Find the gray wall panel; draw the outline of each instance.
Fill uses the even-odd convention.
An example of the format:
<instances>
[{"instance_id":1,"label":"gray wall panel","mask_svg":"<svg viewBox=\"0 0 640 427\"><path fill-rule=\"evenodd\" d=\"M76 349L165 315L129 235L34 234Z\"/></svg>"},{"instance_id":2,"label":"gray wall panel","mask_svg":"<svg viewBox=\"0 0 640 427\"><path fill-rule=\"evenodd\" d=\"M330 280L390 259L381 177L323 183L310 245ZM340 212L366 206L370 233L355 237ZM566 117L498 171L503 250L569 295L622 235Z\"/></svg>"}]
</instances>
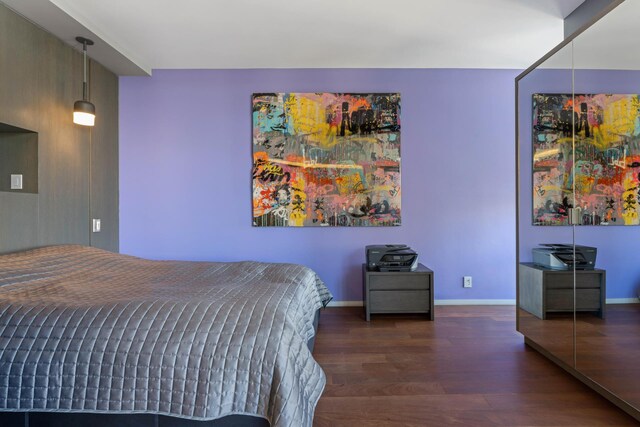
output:
<instances>
[{"instance_id":1,"label":"gray wall panel","mask_svg":"<svg viewBox=\"0 0 640 427\"><path fill-rule=\"evenodd\" d=\"M25 234L37 229L36 246L65 243L93 244L114 251L118 251L118 188L117 184L118 162L118 126L117 122L118 82L116 76L97 63L91 63L91 101L96 105L97 115L96 126L92 129L72 124L73 101L81 98L82 54L55 37L0 4L0 122L37 132L39 152L39 216L26 213L28 203L6 198L0 199L0 220L3 228L22 228ZM89 147L92 134L103 144L95 154L92 165L92 176L98 176L95 200L91 202L95 212L90 213L89 184ZM4 252L24 248L24 242L13 235L0 236L0 250ZM108 225L100 235L90 233L90 219L105 216ZM11 194L17 197L27 197L27 194ZM18 223L11 218L24 218Z\"/></svg>"},{"instance_id":2,"label":"gray wall panel","mask_svg":"<svg viewBox=\"0 0 640 427\"><path fill-rule=\"evenodd\" d=\"M91 143L92 151L92 170L91 209L92 217L101 219L102 232L91 235L91 245L118 252L119 222L119 186L118 115L118 77L105 71L101 64L93 63L91 70L92 91L91 95L96 101L96 109L99 114L96 120L104 122L102 126L96 126L92 131L92 139Z\"/></svg>"},{"instance_id":3,"label":"gray wall panel","mask_svg":"<svg viewBox=\"0 0 640 427\"><path fill-rule=\"evenodd\" d=\"M30 194L10 193L0 192L0 253L14 251L31 248L39 246L37 235L38 198L37 194Z\"/></svg>"}]
</instances>

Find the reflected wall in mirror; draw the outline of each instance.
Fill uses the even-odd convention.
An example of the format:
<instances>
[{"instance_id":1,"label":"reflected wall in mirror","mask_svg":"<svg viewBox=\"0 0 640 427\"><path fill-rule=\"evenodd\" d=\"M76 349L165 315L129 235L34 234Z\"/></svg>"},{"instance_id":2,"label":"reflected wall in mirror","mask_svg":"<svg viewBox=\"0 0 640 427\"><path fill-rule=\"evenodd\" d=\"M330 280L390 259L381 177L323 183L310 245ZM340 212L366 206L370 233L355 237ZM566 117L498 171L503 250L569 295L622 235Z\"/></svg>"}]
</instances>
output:
<instances>
[{"instance_id":1,"label":"reflected wall in mirror","mask_svg":"<svg viewBox=\"0 0 640 427\"><path fill-rule=\"evenodd\" d=\"M628 94L603 96L595 105L611 118L609 125L600 130L599 139L592 145L585 144L581 151L576 146L576 162L589 162L592 169L599 168L603 173L591 173L590 179L595 187L604 187L612 180L617 180L618 190L623 196L621 201L615 200L614 209L621 213L625 224L640 224L638 209L640 204L640 102L637 95L640 91L640 57L637 53L637 38L639 34L640 4L637 0L627 0L580 35L574 41L574 93L609 94ZM636 227L576 227L575 243L598 247L597 267L607 271L607 294L606 317L600 318L588 313L576 313L576 369L583 374L630 405L640 410L640 305L637 300L640 287L640 228ZM591 210L606 202L603 197L591 199ZM592 126L598 126L598 116L588 118ZM591 151L588 159L585 153L587 149ZM611 154L619 153L616 160Z\"/></svg>"}]
</instances>

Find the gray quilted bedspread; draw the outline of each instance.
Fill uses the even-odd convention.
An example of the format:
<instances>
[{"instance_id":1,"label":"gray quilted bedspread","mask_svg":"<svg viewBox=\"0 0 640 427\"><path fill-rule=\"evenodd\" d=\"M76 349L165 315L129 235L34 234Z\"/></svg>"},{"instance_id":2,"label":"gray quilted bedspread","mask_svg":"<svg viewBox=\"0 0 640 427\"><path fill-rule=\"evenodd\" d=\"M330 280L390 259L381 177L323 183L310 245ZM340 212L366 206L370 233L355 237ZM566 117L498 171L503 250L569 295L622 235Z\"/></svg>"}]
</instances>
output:
<instances>
[{"instance_id":1,"label":"gray quilted bedspread","mask_svg":"<svg viewBox=\"0 0 640 427\"><path fill-rule=\"evenodd\" d=\"M225 263L201 262L152 261L80 246L54 246L0 256L0 410L153 413L206 421L230 414L248 414L266 418L275 426L311 426L314 410L325 383L325 376L307 348L307 341L314 335L313 322L315 311L331 299L329 292L313 271L300 265L250 262Z\"/></svg>"}]
</instances>

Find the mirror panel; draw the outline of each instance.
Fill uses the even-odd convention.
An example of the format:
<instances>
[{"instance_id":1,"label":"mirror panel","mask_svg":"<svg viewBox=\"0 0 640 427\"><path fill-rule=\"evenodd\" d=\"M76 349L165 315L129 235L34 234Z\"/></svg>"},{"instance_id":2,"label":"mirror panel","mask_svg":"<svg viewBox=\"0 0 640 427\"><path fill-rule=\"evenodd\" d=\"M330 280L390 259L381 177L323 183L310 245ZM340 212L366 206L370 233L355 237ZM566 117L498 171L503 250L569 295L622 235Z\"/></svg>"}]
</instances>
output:
<instances>
[{"instance_id":1,"label":"mirror panel","mask_svg":"<svg viewBox=\"0 0 640 427\"><path fill-rule=\"evenodd\" d=\"M602 300L604 311L576 310L576 369L621 399L640 409L640 305L637 300L640 286L640 214L640 59L637 51L637 39L639 34L640 2L627 0L579 36L574 41L574 88L582 125L576 134L576 195L577 203L581 208L583 224L575 229L575 244L597 247L596 268L606 272L606 298ZM577 300L598 297L598 290L580 281L578 276ZM580 294L581 290L590 292L595 295Z\"/></svg>"},{"instance_id":2,"label":"mirror panel","mask_svg":"<svg viewBox=\"0 0 640 427\"><path fill-rule=\"evenodd\" d=\"M565 244L567 253L572 254L573 230L569 219L571 212L568 207L573 206L573 182L566 165L572 165L573 153L573 132L574 118L571 112L572 98L572 69L573 45L568 44L535 69L518 81L518 193L518 330L530 340L567 365L574 366L574 283L572 270L555 271L533 264L534 250L544 244ZM536 256L548 257L548 251L539 251Z\"/></svg>"}]
</instances>

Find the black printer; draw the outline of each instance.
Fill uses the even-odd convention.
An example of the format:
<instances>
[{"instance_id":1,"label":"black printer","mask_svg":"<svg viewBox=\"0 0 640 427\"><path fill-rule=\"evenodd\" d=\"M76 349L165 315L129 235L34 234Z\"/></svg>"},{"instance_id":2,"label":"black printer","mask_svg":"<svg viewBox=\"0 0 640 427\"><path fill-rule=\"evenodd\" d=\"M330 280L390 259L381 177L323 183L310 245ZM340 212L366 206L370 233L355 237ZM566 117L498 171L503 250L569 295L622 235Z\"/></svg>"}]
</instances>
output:
<instances>
[{"instance_id":1,"label":"black printer","mask_svg":"<svg viewBox=\"0 0 640 427\"><path fill-rule=\"evenodd\" d=\"M385 272L393 271L396 272L401 272L416 271L418 264L418 254L408 246L403 244L389 244L385 245L368 245L365 249L366 261L367 269Z\"/></svg>"},{"instance_id":2,"label":"black printer","mask_svg":"<svg viewBox=\"0 0 640 427\"><path fill-rule=\"evenodd\" d=\"M597 252L597 248L593 247L579 245L575 245L575 254L574 251L574 246L570 244L542 244L537 248L533 248L533 263L547 268L559 270L567 270L575 268L577 270L592 270L595 266Z\"/></svg>"}]
</instances>

